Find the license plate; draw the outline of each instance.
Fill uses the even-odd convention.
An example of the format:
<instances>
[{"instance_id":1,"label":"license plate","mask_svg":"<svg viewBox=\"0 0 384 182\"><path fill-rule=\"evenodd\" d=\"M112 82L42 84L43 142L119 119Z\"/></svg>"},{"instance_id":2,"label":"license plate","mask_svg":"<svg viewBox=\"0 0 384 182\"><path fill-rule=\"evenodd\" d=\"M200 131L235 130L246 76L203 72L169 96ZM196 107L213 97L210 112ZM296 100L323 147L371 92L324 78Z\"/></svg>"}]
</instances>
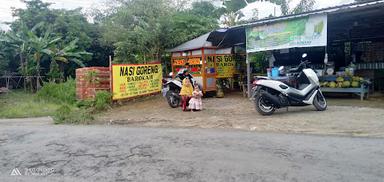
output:
<instances>
[{"instance_id":1,"label":"license plate","mask_svg":"<svg viewBox=\"0 0 384 182\"><path fill-rule=\"evenodd\" d=\"M162 89L162 93L163 97L165 97L167 92L170 90L168 89L170 88L166 87Z\"/></svg>"}]
</instances>

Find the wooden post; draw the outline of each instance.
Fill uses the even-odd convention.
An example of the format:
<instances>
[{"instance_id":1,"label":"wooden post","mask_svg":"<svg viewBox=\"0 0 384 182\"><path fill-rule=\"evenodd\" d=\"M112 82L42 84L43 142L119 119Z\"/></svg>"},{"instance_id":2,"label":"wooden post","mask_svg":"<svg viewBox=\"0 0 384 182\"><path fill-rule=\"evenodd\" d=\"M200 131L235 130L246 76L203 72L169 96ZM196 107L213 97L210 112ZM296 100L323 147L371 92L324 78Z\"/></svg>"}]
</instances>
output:
<instances>
[{"instance_id":1,"label":"wooden post","mask_svg":"<svg viewBox=\"0 0 384 182\"><path fill-rule=\"evenodd\" d=\"M201 56L202 63L201 68L202 84L203 84L202 87L202 91L205 95L207 86L206 83L207 85L206 78L206 59L205 55L204 48L201 49L202 53L202 58Z\"/></svg>"},{"instance_id":2,"label":"wooden post","mask_svg":"<svg viewBox=\"0 0 384 182\"><path fill-rule=\"evenodd\" d=\"M110 79L110 83L109 81L110 85L110 91L112 95L113 93L113 87L112 89L113 86L112 81L113 83L112 77L112 73L113 75L112 70L112 58L110 54L109 59L109 65Z\"/></svg>"},{"instance_id":3,"label":"wooden post","mask_svg":"<svg viewBox=\"0 0 384 182\"><path fill-rule=\"evenodd\" d=\"M246 57L247 73L247 94L249 99L251 96L251 82L250 84L251 80L251 71L250 66L249 55L247 52Z\"/></svg>"}]
</instances>

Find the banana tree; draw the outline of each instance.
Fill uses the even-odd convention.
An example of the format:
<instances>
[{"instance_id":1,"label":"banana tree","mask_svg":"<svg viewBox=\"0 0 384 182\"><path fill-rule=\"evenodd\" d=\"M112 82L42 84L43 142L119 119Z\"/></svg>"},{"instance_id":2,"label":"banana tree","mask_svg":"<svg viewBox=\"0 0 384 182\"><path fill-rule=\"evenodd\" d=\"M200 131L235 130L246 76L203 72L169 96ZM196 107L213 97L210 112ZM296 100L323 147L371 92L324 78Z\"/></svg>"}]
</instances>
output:
<instances>
[{"instance_id":1,"label":"banana tree","mask_svg":"<svg viewBox=\"0 0 384 182\"><path fill-rule=\"evenodd\" d=\"M36 65L37 83L37 89L40 88L40 83L38 79L40 78L40 67L41 61L44 56L49 56L49 50L55 47L56 45L61 39L60 37L56 38L52 38L50 31L46 31L44 35L45 36L40 37L35 34L34 32L30 31L28 33L29 43L32 55Z\"/></svg>"},{"instance_id":2,"label":"banana tree","mask_svg":"<svg viewBox=\"0 0 384 182\"><path fill-rule=\"evenodd\" d=\"M21 23L20 30L16 32L11 31L9 32L3 33L0 37L0 41L6 48L4 53L13 53L14 58L19 60L19 68L18 68L21 75L26 76L30 76L30 74L32 70L27 67L31 64L28 63L30 57L29 55L31 50L29 46L28 32L33 30L28 30L28 28L24 25L26 24ZM24 80L24 88L26 91L26 87L28 80Z\"/></svg>"},{"instance_id":3,"label":"banana tree","mask_svg":"<svg viewBox=\"0 0 384 182\"><path fill-rule=\"evenodd\" d=\"M83 60L87 57L92 55L93 54L85 51L83 51L79 50L77 45L78 39L76 39L72 41L67 45L66 45L61 48L55 48L50 50L51 52L52 57L53 61L57 61L59 62L66 63L73 62L77 64L78 66L83 67L85 66L82 60Z\"/></svg>"},{"instance_id":4,"label":"banana tree","mask_svg":"<svg viewBox=\"0 0 384 182\"><path fill-rule=\"evenodd\" d=\"M91 53L84 51L79 50L77 45L78 39L76 39L63 46L60 46L52 47L49 49L45 49L44 52L46 54L51 58L51 65L53 62L60 63L61 67L60 68L62 72L64 72L63 67L63 65L72 62L79 66L79 67L83 67L85 66L83 62L86 58L92 55Z\"/></svg>"},{"instance_id":5,"label":"banana tree","mask_svg":"<svg viewBox=\"0 0 384 182\"><path fill-rule=\"evenodd\" d=\"M25 35L24 32L16 32L18 33L12 32L8 32L1 36L0 41L1 42L3 43L6 48L7 49L3 51L16 52L15 56L18 57L20 64L19 70L23 76L26 76L24 70L26 69L25 66L27 61L27 55L29 51L28 48L27 43L28 45L28 40Z\"/></svg>"}]
</instances>

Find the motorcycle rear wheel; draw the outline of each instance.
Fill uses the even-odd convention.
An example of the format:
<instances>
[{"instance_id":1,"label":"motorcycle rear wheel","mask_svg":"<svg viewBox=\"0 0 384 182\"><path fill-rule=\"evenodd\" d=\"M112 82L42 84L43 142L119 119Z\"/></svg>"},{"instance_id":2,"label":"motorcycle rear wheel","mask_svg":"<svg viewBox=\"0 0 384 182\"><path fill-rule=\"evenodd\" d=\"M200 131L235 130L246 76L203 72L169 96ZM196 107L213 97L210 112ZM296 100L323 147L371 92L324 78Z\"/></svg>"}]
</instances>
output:
<instances>
[{"instance_id":1,"label":"motorcycle rear wheel","mask_svg":"<svg viewBox=\"0 0 384 182\"><path fill-rule=\"evenodd\" d=\"M266 116L272 115L275 111L275 107L271 104L263 97L260 94L256 96L255 101L255 107L256 109L261 115Z\"/></svg>"},{"instance_id":2,"label":"motorcycle rear wheel","mask_svg":"<svg viewBox=\"0 0 384 182\"><path fill-rule=\"evenodd\" d=\"M166 94L166 98L168 103L170 107L175 108L179 107L180 105L180 99L175 97L174 95L175 93L171 91L168 91Z\"/></svg>"}]
</instances>

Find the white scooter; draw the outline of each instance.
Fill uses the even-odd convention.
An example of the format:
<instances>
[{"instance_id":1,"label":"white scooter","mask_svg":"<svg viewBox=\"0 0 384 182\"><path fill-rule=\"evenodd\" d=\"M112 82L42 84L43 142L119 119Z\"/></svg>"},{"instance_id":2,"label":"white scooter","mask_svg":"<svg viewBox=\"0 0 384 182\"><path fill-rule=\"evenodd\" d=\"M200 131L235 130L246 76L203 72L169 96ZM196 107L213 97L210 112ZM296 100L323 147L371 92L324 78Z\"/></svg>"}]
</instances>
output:
<instances>
[{"instance_id":1,"label":"white scooter","mask_svg":"<svg viewBox=\"0 0 384 182\"><path fill-rule=\"evenodd\" d=\"M292 106L302 106L313 105L319 111L324 111L327 107L327 103L320 89L320 85L318 76L313 69L306 67L310 62L306 60L301 62L299 66L288 71L288 74L298 81L298 88L295 88L284 83L283 82L266 78L265 77L256 81L256 85L253 89L253 94L252 98L254 101L256 110L262 115L272 115L276 109ZM308 54L303 54L302 59L306 58Z\"/></svg>"}]
</instances>

